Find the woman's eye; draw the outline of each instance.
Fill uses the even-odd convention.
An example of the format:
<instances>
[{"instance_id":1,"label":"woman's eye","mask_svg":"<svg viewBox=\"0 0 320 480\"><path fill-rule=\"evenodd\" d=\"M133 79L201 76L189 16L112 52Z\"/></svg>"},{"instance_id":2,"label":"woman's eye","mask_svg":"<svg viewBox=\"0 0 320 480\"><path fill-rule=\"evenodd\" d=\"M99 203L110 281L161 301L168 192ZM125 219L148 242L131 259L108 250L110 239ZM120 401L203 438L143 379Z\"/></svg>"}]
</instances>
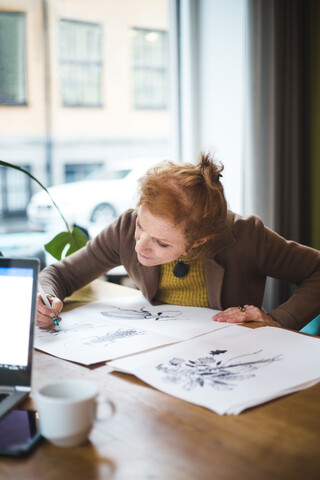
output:
<instances>
[{"instance_id":1,"label":"woman's eye","mask_svg":"<svg viewBox=\"0 0 320 480\"><path fill-rule=\"evenodd\" d=\"M168 246L168 244L165 244L157 240L158 245L163 248L169 247Z\"/></svg>"}]
</instances>

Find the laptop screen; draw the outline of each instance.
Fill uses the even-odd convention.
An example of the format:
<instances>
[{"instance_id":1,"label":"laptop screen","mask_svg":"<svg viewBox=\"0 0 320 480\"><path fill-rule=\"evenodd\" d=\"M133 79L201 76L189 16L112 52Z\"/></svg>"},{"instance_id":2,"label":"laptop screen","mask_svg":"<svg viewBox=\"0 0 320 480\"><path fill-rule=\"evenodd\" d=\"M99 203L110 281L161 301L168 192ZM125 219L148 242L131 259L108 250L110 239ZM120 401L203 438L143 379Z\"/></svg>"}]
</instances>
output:
<instances>
[{"instance_id":1,"label":"laptop screen","mask_svg":"<svg viewBox=\"0 0 320 480\"><path fill-rule=\"evenodd\" d=\"M37 259L10 259L0 257L0 323L1 327L0 334L0 384L9 386L22 385L30 385L31 375L31 367L36 301L37 284L39 267L39 263Z\"/></svg>"}]
</instances>

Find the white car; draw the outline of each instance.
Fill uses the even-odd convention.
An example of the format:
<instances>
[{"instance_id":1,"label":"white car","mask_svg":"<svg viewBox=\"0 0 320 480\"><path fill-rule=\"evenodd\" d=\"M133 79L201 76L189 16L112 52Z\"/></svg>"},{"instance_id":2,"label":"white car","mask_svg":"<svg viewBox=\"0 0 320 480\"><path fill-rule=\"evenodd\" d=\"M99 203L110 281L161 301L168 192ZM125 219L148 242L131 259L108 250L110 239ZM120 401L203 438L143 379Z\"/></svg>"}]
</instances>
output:
<instances>
[{"instance_id":1,"label":"white car","mask_svg":"<svg viewBox=\"0 0 320 480\"><path fill-rule=\"evenodd\" d=\"M48 190L64 216L69 225L75 224L87 229L92 237L128 208L134 208L136 204L136 196L138 185L138 180L151 165L158 164L160 160L146 163L135 159L129 163L110 170L96 172L85 179L81 181L52 186ZM65 226L60 216L46 192L42 190L33 195L27 208L27 212L29 227L35 230L65 230Z\"/></svg>"}]
</instances>

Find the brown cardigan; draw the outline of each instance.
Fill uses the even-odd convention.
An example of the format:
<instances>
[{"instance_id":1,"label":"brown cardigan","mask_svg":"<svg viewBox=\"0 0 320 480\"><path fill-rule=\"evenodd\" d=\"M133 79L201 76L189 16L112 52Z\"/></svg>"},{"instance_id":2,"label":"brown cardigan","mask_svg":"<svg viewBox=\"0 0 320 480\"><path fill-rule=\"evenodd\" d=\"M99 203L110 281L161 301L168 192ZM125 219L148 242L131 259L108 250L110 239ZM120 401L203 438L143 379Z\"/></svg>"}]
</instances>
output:
<instances>
[{"instance_id":1,"label":"brown cardigan","mask_svg":"<svg viewBox=\"0 0 320 480\"><path fill-rule=\"evenodd\" d=\"M206 258L206 279L209 302L211 308L220 310L244 304L253 304L261 309L267 276L287 281L299 286L288 301L269 312L270 316L284 327L299 330L320 313L320 251L284 239L263 225L262 221L256 216L244 218L230 212L227 232L212 242L212 251ZM149 301L153 304L158 288L160 266L146 267L138 262L135 250L134 232L135 228L136 212L131 210L121 215L116 221L101 232L82 249L61 261L45 268L40 275L41 281L47 293L63 299L79 288L102 275L115 266L123 265L130 276Z\"/></svg>"}]
</instances>

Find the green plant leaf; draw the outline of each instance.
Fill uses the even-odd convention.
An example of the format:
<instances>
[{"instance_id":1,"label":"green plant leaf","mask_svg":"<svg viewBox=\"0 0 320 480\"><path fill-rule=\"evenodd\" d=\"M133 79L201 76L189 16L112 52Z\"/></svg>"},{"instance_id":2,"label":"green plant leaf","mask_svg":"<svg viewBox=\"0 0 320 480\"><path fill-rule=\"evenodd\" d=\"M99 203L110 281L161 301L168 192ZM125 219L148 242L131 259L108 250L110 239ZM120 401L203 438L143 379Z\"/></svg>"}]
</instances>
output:
<instances>
[{"instance_id":1,"label":"green plant leaf","mask_svg":"<svg viewBox=\"0 0 320 480\"><path fill-rule=\"evenodd\" d=\"M45 250L53 256L56 260L61 260L65 251L65 256L68 256L81 248L86 245L86 244L89 239L78 227L74 227L72 231L65 231L58 234L49 242L44 246Z\"/></svg>"}]
</instances>

